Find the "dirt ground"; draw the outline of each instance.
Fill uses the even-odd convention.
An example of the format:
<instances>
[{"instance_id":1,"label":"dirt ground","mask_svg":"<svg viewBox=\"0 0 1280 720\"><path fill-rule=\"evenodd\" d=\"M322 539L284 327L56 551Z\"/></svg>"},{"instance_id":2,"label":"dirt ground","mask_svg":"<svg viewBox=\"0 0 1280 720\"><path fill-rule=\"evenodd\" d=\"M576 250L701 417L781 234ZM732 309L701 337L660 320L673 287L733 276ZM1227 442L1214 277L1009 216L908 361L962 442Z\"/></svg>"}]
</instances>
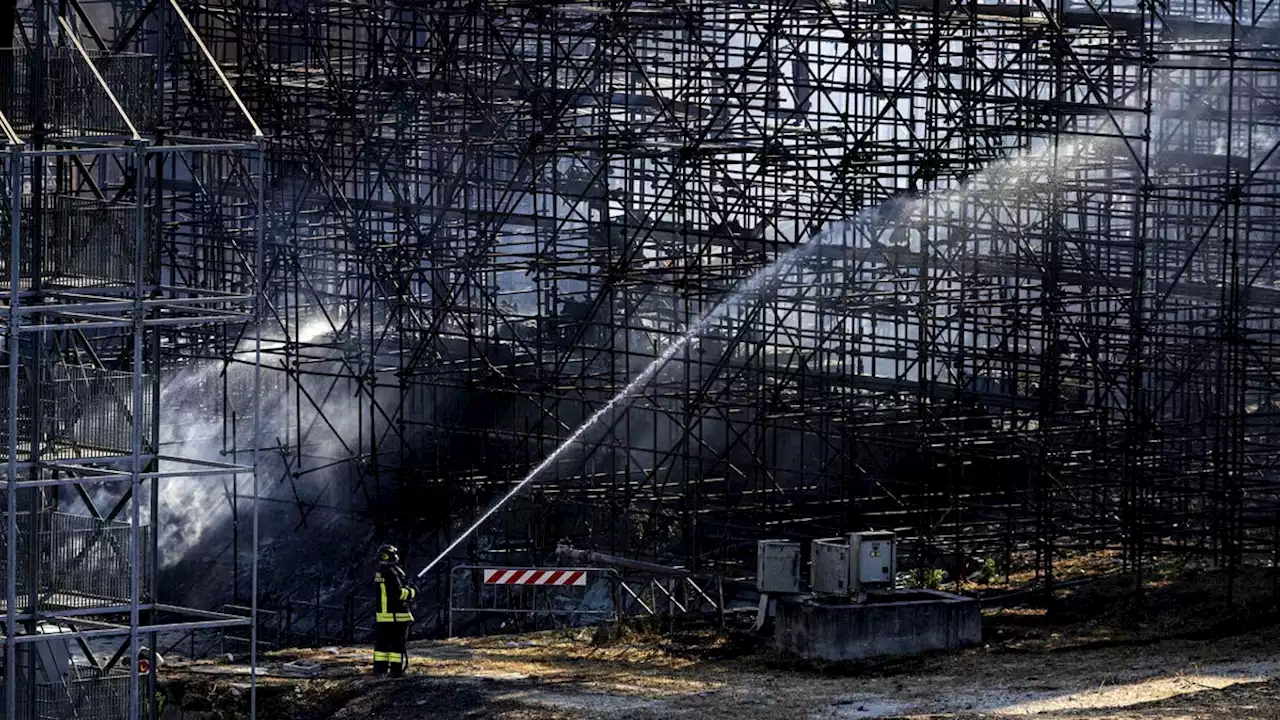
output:
<instances>
[{"instance_id":1,"label":"dirt ground","mask_svg":"<svg viewBox=\"0 0 1280 720\"><path fill-rule=\"evenodd\" d=\"M286 720L391 720L471 718L559 720L680 717L733 720L784 718L827 720L924 717L987 718L1033 715L1039 718L1280 718L1280 660L1275 653L1280 630L1269 628L1233 638L1216 640L1179 640L1115 647L1020 651L993 645L895 663L836 669L800 666L759 653L732 659L697 660L655 645L632 641L594 648L589 633L552 633L515 638L493 638L417 644L408 678L377 680L367 677L367 648L331 648L270 657L261 684L259 717ZM246 682L241 666L198 665L172 669L213 694ZM321 677L306 680L278 677L283 661L303 657L322 664Z\"/></svg>"},{"instance_id":2,"label":"dirt ground","mask_svg":"<svg viewBox=\"0 0 1280 720\"><path fill-rule=\"evenodd\" d=\"M1229 610L1194 599L1208 596L1183 583L1166 583L1150 593L1152 608L1139 626L1115 621L1127 611L1120 602L1098 603L1107 587L1064 594L1059 600L1069 608L1100 607L1086 615L1017 608L985 612L983 645L957 652L859 665L817 665L780 657L757 639L706 631L671 637L627 635L605 639L589 630L413 643L411 673L405 678L375 680L368 676L369 648L325 648L268 655L260 682L259 717L269 720L429 720L448 718L551 720L694 718L701 720L858 720L874 718L1069 718L1225 720L1280 717L1280 628L1271 603ZM243 716L247 669L233 664L175 662L165 673L172 679L178 720L232 720ZM283 664L300 658L320 663L320 675L304 680L282 676Z\"/></svg>"}]
</instances>

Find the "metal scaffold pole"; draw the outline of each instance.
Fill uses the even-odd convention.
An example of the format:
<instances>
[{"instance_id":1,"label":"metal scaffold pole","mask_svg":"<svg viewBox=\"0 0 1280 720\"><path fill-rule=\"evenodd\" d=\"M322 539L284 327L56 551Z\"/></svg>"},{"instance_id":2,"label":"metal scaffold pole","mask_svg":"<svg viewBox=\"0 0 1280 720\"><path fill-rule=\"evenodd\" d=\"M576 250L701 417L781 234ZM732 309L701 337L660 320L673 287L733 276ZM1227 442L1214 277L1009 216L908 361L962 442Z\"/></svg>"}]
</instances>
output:
<instances>
[{"instance_id":1,"label":"metal scaffold pole","mask_svg":"<svg viewBox=\"0 0 1280 720\"><path fill-rule=\"evenodd\" d=\"M203 44L193 28L173 27L149 11L112 27L98 27L77 3L57 9L39 4L17 18L21 47L4 49L0 124L7 139L3 262L6 382L5 619L4 697L6 718L70 716L87 705L101 718L157 718L162 708L157 675L162 642L250 625L250 618L222 610L216 591L183 598L161 584L162 566L180 563L184 517L175 517L194 487L253 472L253 466L207 451L207 441L184 444L175 429L189 427L192 407L214 400L213 369L235 351L241 331L254 320L260 264L263 202L243 202L244 192L259 193L267 175L260 163L259 129L232 91L214 104L238 113L239 129L212 112L188 113L181 108L205 103L190 90L208 74L230 84L208 55L189 53ZM257 390L251 384L222 390L254 416ZM157 30L172 35L157 43Z\"/></svg>"}]
</instances>

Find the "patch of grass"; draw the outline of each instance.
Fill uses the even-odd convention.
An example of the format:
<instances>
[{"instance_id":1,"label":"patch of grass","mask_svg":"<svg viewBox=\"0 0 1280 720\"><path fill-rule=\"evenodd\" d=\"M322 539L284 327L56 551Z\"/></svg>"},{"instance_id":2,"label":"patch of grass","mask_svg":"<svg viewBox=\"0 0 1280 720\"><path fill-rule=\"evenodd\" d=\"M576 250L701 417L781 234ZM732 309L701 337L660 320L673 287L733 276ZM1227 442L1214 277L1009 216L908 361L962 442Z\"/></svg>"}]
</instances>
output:
<instances>
[{"instance_id":1,"label":"patch of grass","mask_svg":"<svg viewBox=\"0 0 1280 720\"><path fill-rule=\"evenodd\" d=\"M1226 636L1243 627L1257 627L1275 623L1280 617L1280 598L1275 594L1270 568L1244 568L1237 571L1231 603L1226 602L1227 573L1223 570L1191 567L1175 557L1151 563L1144 574L1141 596L1135 574L1111 572L1095 579L1058 588L1047 602L1042 594L1028 594L1024 605L987 609L984 613L984 635L990 641L1016 645L1031 642L1048 649L1142 642L1165 638L1206 638ZM1105 559L1079 559L1076 569L1106 567Z\"/></svg>"},{"instance_id":2,"label":"patch of grass","mask_svg":"<svg viewBox=\"0 0 1280 720\"><path fill-rule=\"evenodd\" d=\"M989 585L995 582L999 576L997 564L994 558L988 557L983 560L982 566L980 572L980 579L983 584Z\"/></svg>"},{"instance_id":3,"label":"patch of grass","mask_svg":"<svg viewBox=\"0 0 1280 720\"><path fill-rule=\"evenodd\" d=\"M942 569L934 568L921 568L910 574L906 577L902 583L902 587L908 589L916 589L939 590L943 585L945 574Z\"/></svg>"}]
</instances>

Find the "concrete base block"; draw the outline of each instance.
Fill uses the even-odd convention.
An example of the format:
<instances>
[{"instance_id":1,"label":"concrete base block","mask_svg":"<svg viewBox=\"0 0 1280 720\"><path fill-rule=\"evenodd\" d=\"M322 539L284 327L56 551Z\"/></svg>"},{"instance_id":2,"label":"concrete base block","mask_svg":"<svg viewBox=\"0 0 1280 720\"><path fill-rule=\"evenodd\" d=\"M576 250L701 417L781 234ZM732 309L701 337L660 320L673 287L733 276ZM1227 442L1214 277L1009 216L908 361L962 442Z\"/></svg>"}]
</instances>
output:
<instances>
[{"instance_id":1,"label":"concrete base block","mask_svg":"<svg viewBox=\"0 0 1280 720\"><path fill-rule=\"evenodd\" d=\"M914 654L929 651L953 649L976 644L981 641L981 616L978 603L972 599L937 591L913 590L872 594L864 603L854 603L814 597L791 597L778 599L775 623L775 643L778 648L811 659L839 661Z\"/></svg>"}]
</instances>

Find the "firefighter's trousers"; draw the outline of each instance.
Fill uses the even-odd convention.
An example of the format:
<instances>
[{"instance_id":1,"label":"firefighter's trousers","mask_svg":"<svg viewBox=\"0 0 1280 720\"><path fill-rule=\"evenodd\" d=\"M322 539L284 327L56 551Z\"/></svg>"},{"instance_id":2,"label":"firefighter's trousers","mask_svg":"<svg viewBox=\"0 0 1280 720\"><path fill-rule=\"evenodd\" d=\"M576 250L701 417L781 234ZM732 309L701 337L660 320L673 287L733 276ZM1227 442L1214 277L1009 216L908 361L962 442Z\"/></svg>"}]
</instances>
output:
<instances>
[{"instance_id":1,"label":"firefighter's trousers","mask_svg":"<svg viewBox=\"0 0 1280 720\"><path fill-rule=\"evenodd\" d=\"M410 623L404 622L378 622L376 631L374 649L374 673L380 675L389 672L395 676L402 675L407 668L409 660L407 649L407 641Z\"/></svg>"}]
</instances>

